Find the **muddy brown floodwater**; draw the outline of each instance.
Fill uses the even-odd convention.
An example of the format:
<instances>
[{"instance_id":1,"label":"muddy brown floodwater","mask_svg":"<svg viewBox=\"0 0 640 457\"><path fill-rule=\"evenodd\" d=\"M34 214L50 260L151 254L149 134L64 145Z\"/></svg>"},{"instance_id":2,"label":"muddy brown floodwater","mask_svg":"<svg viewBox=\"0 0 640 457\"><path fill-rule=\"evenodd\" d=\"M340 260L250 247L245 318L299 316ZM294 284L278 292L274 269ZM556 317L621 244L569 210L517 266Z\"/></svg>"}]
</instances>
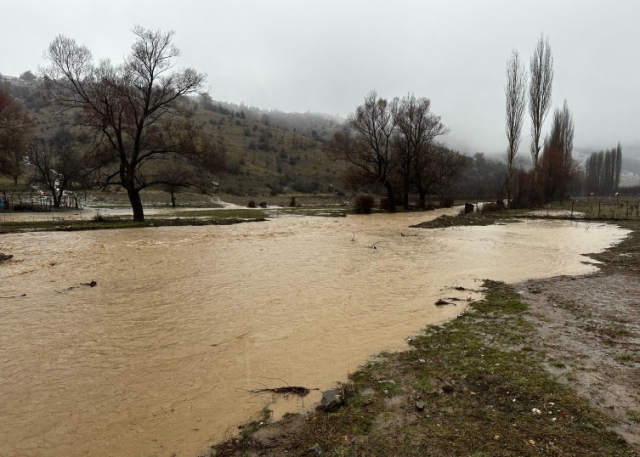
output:
<instances>
[{"instance_id":1,"label":"muddy brown floodwater","mask_svg":"<svg viewBox=\"0 0 640 457\"><path fill-rule=\"evenodd\" d=\"M451 290L451 285L478 288L483 277L510 282L568 274L584 274L596 269L580 254L600 251L623 237L626 231L598 224L539 221L494 226L423 230L407 228L442 212L336 218L288 217L257 224L74 232L25 233L1 236L3 251L15 255L0 271L0 456L64 455L69 456L192 456L212 442L234 433L237 424L256 416L270 398L252 396L243 390L284 383L327 389L377 352L405 348L405 338L430 323L440 323L461 313L463 306L433 306L438 297L466 297L470 292ZM273 408L280 413L311 406L317 395L301 401L282 401ZM78 286L95 279L97 287Z\"/></svg>"}]
</instances>

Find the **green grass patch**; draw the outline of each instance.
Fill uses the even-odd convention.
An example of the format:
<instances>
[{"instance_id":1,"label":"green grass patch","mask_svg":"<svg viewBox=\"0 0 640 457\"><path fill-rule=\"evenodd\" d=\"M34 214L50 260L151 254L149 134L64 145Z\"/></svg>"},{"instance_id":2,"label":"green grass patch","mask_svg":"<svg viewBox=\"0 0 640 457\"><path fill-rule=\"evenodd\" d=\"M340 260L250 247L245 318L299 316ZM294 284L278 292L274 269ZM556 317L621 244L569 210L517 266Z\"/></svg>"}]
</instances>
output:
<instances>
[{"instance_id":1,"label":"green grass patch","mask_svg":"<svg viewBox=\"0 0 640 457\"><path fill-rule=\"evenodd\" d=\"M443 215L433 220L410 226L414 228L425 228L429 229L440 228L444 228L458 226L484 226L503 223L516 223L520 221L514 218L515 214L510 215L505 211L500 212L484 214L474 212L468 214L452 216L447 215Z\"/></svg>"},{"instance_id":2,"label":"green grass patch","mask_svg":"<svg viewBox=\"0 0 640 457\"><path fill-rule=\"evenodd\" d=\"M552 358L549 362L550 365L555 368L562 369L566 368L566 366L563 362L553 359Z\"/></svg>"},{"instance_id":3,"label":"green grass patch","mask_svg":"<svg viewBox=\"0 0 640 457\"><path fill-rule=\"evenodd\" d=\"M640 412L633 410L628 410L627 412L627 416L631 422L640 423Z\"/></svg>"},{"instance_id":4,"label":"green grass patch","mask_svg":"<svg viewBox=\"0 0 640 457\"><path fill-rule=\"evenodd\" d=\"M616 360L621 363L625 364L632 363L636 360L636 356L632 354L623 354L623 355L616 357Z\"/></svg>"},{"instance_id":5,"label":"green grass patch","mask_svg":"<svg viewBox=\"0 0 640 457\"><path fill-rule=\"evenodd\" d=\"M153 215L146 216L147 219L164 219L176 217L187 219L203 218L210 219L254 219L267 217L268 213L266 211L258 209L209 209L182 211L178 210L160 215L157 216Z\"/></svg>"},{"instance_id":6,"label":"green grass patch","mask_svg":"<svg viewBox=\"0 0 640 457\"><path fill-rule=\"evenodd\" d=\"M264 221L264 214L258 211L252 211L252 218L244 217L231 213L215 215L219 217L197 218L192 217L186 218L148 218L143 222L135 222L129 218L113 217L97 217L89 220L45 221L38 221L10 222L0 223L0 234L37 231L72 231L118 229L131 228L177 226L229 225L245 222Z\"/></svg>"}]
</instances>

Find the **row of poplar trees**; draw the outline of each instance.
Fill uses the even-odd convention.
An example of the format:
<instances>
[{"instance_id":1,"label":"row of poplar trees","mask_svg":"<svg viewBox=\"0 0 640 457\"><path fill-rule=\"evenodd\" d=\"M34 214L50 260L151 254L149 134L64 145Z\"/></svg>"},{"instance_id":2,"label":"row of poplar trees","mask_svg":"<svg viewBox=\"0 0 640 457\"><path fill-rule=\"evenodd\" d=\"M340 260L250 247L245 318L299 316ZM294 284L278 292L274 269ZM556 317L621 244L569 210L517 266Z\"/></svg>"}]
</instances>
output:
<instances>
[{"instance_id":1,"label":"row of poplar trees","mask_svg":"<svg viewBox=\"0 0 640 457\"><path fill-rule=\"evenodd\" d=\"M507 82L505 86L506 106L506 123L505 130L508 142L507 159L508 172L507 181L507 198L511 203L511 197L519 186L514 181L516 166L515 158L519 148L524 115L527 108L531 119L531 141L530 150L533 163L533 171L529 181L532 187L529 192L545 200L561 197L566 193L569 183L576 171L572 156L574 132L573 117L565 100L562 107L554 110L551 132L541 144L542 128L551 106L551 100L553 77L553 59L548 40L541 36L530 59L529 72L520 58L518 52L514 50L506 68Z\"/></svg>"},{"instance_id":2,"label":"row of poplar trees","mask_svg":"<svg viewBox=\"0 0 640 457\"><path fill-rule=\"evenodd\" d=\"M585 184L588 192L602 195L613 194L619 188L622 163L622 153L620 143L618 143L617 147L604 151L595 152L590 155L586 163L586 180Z\"/></svg>"}]
</instances>

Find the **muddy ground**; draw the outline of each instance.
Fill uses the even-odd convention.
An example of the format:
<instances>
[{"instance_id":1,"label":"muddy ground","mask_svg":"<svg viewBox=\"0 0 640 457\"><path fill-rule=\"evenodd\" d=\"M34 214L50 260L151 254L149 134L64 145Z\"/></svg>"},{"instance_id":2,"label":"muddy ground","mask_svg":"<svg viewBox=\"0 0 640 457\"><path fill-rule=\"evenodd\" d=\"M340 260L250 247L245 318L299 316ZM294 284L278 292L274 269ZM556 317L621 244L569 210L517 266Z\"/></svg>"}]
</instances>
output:
<instances>
[{"instance_id":1,"label":"muddy ground","mask_svg":"<svg viewBox=\"0 0 640 457\"><path fill-rule=\"evenodd\" d=\"M545 349L550 360L546 367L576 390L579 395L589 398L592 404L620 423L613 428L630 443L640 448L640 294L637 277L618 274L599 274L577 278L562 277L541 281L532 281L522 284L520 292L524 300L529 306L528 318L534 322L537 329L536 342Z\"/></svg>"}]
</instances>

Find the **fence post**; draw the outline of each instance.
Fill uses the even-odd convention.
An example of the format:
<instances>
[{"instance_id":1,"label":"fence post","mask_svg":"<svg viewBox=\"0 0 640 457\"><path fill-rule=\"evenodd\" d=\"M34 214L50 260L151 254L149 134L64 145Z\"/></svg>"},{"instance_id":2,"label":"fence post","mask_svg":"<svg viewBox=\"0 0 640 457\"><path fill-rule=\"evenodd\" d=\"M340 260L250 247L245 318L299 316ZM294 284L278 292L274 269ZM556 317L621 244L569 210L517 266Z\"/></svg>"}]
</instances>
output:
<instances>
[{"instance_id":1,"label":"fence post","mask_svg":"<svg viewBox=\"0 0 640 457\"><path fill-rule=\"evenodd\" d=\"M573 216L574 204L576 202L572 201L571 213L570 218L573 219Z\"/></svg>"},{"instance_id":2,"label":"fence post","mask_svg":"<svg viewBox=\"0 0 640 457\"><path fill-rule=\"evenodd\" d=\"M600 218L601 202L599 202L598 210L598 214L597 218L599 219Z\"/></svg>"}]
</instances>

